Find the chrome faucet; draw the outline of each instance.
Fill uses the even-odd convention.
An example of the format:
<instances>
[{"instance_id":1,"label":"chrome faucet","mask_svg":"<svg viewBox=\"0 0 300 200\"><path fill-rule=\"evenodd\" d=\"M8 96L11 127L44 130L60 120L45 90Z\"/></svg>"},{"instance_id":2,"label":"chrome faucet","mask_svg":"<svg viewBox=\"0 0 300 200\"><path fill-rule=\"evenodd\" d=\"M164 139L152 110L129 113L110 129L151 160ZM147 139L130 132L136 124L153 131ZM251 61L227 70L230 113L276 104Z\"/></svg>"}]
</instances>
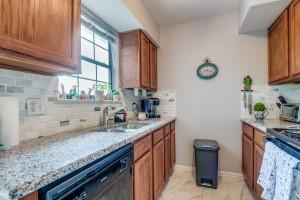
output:
<instances>
[{"instance_id":1,"label":"chrome faucet","mask_svg":"<svg viewBox=\"0 0 300 200\"><path fill-rule=\"evenodd\" d=\"M132 103L132 110L134 114L134 119L137 120L138 114L138 107L137 103Z\"/></svg>"},{"instance_id":2,"label":"chrome faucet","mask_svg":"<svg viewBox=\"0 0 300 200\"><path fill-rule=\"evenodd\" d=\"M102 126L103 124L106 128L108 126L108 122L116 113L120 111L124 111L127 112L127 108L123 107L120 107L115 109L114 108L115 107L109 106L108 106L104 108L103 111ZM108 112L109 108L110 108L114 109L111 113Z\"/></svg>"}]
</instances>

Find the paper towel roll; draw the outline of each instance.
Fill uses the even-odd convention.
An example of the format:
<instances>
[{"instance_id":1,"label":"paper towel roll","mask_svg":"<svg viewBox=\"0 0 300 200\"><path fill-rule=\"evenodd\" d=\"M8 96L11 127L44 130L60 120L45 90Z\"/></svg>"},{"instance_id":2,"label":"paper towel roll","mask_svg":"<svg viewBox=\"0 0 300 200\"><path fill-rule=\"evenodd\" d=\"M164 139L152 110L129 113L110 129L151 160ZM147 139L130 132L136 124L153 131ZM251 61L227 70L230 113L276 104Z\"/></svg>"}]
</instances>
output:
<instances>
[{"instance_id":1,"label":"paper towel roll","mask_svg":"<svg viewBox=\"0 0 300 200\"><path fill-rule=\"evenodd\" d=\"M0 142L3 146L0 147L0 148L5 149L6 149L19 144L19 106L18 99L14 97L0 97Z\"/></svg>"}]
</instances>

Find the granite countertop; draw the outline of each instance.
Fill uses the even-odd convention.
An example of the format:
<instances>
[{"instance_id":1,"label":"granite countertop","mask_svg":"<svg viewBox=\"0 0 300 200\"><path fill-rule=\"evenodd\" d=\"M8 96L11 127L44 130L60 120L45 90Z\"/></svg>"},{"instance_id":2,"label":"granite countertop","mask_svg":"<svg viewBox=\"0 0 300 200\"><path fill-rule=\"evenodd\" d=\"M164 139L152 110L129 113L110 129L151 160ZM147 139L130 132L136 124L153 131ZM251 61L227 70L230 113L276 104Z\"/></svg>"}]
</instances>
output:
<instances>
[{"instance_id":1,"label":"granite countertop","mask_svg":"<svg viewBox=\"0 0 300 200\"><path fill-rule=\"evenodd\" d=\"M268 119L264 120L261 122L256 120L252 118L248 118L244 119L241 119L241 121L246 123L264 132L266 132L267 128L289 128L293 127L294 128L299 127L300 129L300 124L298 123L296 123L284 121L277 119Z\"/></svg>"},{"instance_id":2,"label":"granite countertop","mask_svg":"<svg viewBox=\"0 0 300 200\"><path fill-rule=\"evenodd\" d=\"M17 199L37 190L46 185L94 161L123 146L134 141L139 138L157 129L176 119L174 118L161 118L163 119L149 120L146 122L151 124L139 129L122 133L106 132L91 132L94 128L63 133L51 136L21 142L20 145L8 150L4 150L0 151L0 199Z\"/></svg>"}]
</instances>

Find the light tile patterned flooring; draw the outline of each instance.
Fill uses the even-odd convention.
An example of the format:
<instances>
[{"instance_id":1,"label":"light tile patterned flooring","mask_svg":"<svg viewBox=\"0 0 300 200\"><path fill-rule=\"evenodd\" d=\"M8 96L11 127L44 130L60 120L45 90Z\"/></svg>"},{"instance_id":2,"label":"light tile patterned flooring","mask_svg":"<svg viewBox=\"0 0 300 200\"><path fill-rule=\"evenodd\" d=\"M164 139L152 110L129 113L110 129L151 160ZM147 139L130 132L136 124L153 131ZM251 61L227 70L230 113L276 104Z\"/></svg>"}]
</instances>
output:
<instances>
[{"instance_id":1,"label":"light tile patterned flooring","mask_svg":"<svg viewBox=\"0 0 300 200\"><path fill-rule=\"evenodd\" d=\"M212 189L203 187L199 187L196 185L194 173L183 169L175 169L175 170L163 192L159 200L255 200L252 196L243 179L238 177L220 177L219 183L218 185L218 189Z\"/></svg>"}]
</instances>

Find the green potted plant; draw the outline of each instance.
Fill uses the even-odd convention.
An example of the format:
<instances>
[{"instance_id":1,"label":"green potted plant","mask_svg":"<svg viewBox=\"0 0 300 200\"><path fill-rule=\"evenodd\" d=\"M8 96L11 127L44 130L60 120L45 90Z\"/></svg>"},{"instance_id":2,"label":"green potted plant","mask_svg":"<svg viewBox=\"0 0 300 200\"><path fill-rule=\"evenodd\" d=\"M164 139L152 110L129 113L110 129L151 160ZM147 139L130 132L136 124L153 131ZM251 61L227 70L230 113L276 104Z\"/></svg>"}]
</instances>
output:
<instances>
[{"instance_id":1,"label":"green potted plant","mask_svg":"<svg viewBox=\"0 0 300 200\"><path fill-rule=\"evenodd\" d=\"M104 92L104 100L110 100L112 95L112 91L111 86L109 83L102 83L101 82L100 87Z\"/></svg>"},{"instance_id":2,"label":"green potted plant","mask_svg":"<svg viewBox=\"0 0 300 200\"><path fill-rule=\"evenodd\" d=\"M114 102L115 101L120 101L120 93L118 89L113 89L112 92Z\"/></svg>"},{"instance_id":3,"label":"green potted plant","mask_svg":"<svg viewBox=\"0 0 300 200\"><path fill-rule=\"evenodd\" d=\"M104 90L102 88L101 84L96 84L92 86L94 87L93 88L95 92L95 100L98 101L99 101L103 100L104 94Z\"/></svg>"},{"instance_id":4,"label":"green potted plant","mask_svg":"<svg viewBox=\"0 0 300 200\"><path fill-rule=\"evenodd\" d=\"M267 114L267 110L266 106L262 103L256 103L254 106L255 115L255 119L258 120L263 121L261 120L265 120L264 119Z\"/></svg>"},{"instance_id":5,"label":"green potted plant","mask_svg":"<svg viewBox=\"0 0 300 200\"><path fill-rule=\"evenodd\" d=\"M70 90L69 95L70 99L75 99L73 100L79 99L79 95L77 91L78 91L77 88L76 84L75 86L74 84Z\"/></svg>"},{"instance_id":6,"label":"green potted plant","mask_svg":"<svg viewBox=\"0 0 300 200\"><path fill-rule=\"evenodd\" d=\"M244 90L246 91L250 91L251 89L252 83L252 79L249 75L245 77L244 78L243 82L244 86Z\"/></svg>"}]
</instances>

